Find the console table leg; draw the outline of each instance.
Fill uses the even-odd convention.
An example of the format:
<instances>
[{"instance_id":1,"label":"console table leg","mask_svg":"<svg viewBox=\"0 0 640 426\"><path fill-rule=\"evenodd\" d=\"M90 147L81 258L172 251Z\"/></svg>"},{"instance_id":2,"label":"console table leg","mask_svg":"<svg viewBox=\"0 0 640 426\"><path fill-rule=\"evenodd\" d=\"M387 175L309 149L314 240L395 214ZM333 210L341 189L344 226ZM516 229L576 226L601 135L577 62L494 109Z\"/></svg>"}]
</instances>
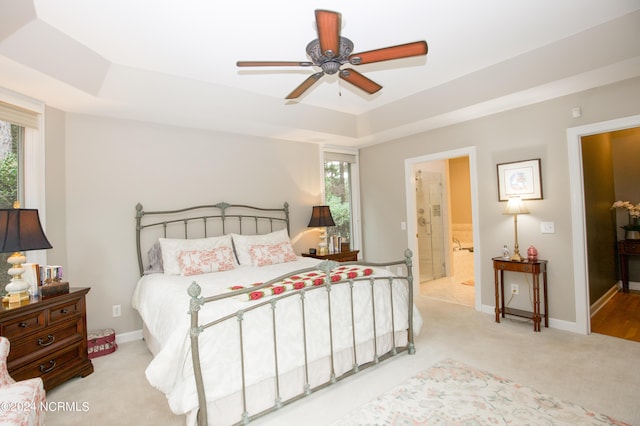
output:
<instances>
[{"instance_id":1,"label":"console table leg","mask_svg":"<svg viewBox=\"0 0 640 426\"><path fill-rule=\"evenodd\" d=\"M495 322L500 323L500 308L499 291L498 289L499 285L498 280L499 278L497 269L494 269L494 281L495 289L494 287L495 293L494 291L495 297Z\"/></svg>"}]
</instances>

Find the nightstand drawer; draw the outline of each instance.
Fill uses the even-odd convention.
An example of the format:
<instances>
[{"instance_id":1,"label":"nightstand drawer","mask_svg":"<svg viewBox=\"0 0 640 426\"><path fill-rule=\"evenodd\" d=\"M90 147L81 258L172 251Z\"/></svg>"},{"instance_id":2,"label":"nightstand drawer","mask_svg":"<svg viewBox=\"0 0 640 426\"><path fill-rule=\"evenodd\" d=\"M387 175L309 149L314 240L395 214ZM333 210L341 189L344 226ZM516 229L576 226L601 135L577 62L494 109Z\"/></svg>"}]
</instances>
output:
<instances>
[{"instance_id":1,"label":"nightstand drawer","mask_svg":"<svg viewBox=\"0 0 640 426\"><path fill-rule=\"evenodd\" d=\"M49 309L49 326L59 322L67 320L74 316L79 315L83 312L82 307L82 300L78 300L63 304L54 306Z\"/></svg>"},{"instance_id":2,"label":"nightstand drawer","mask_svg":"<svg viewBox=\"0 0 640 426\"><path fill-rule=\"evenodd\" d=\"M54 351L74 340L81 341L83 337L81 333L82 332L81 321L69 322L59 327L49 328L41 332L32 335L23 339L17 339L11 345L9 356L7 358L8 367L12 369L41 357L48 352Z\"/></svg>"},{"instance_id":3,"label":"nightstand drawer","mask_svg":"<svg viewBox=\"0 0 640 426\"><path fill-rule=\"evenodd\" d=\"M2 335L10 339L14 338L18 338L22 336L45 328L45 317L44 312L40 311L41 312L34 312L11 320L3 321L1 327Z\"/></svg>"},{"instance_id":4,"label":"nightstand drawer","mask_svg":"<svg viewBox=\"0 0 640 426\"><path fill-rule=\"evenodd\" d=\"M83 351L82 341L63 348L58 351L43 357L11 372L11 376L17 381L35 377L41 377L45 383L45 388L47 387L46 383L49 376L53 376L63 371L74 363L82 363Z\"/></svg>"}]
</instances>

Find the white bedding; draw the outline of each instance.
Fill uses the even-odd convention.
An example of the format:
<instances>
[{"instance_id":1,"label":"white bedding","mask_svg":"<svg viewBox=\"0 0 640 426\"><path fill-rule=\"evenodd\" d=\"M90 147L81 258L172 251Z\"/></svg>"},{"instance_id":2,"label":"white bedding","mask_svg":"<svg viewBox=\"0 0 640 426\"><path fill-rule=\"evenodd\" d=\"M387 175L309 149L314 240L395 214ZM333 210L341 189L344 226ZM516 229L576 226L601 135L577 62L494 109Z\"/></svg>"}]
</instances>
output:
<instances>
[{"instance_id":1,"label":"white bedding","mask_svg":"<svg viewBox=\"0 0 640 426\"><path fill-rule=\"evenodd\" d=\"M131 304L140 314L149 332L162 346L146 370L146 377L152 385L166 394L171 409L175 414L191 413L198 404L191 359L189 333L190 326L188 286L195 281L200 285L204 297L227 292L231 285L248 285L269 280L296 270L312 267L320 262L316 259L299 257L296 261L260 267L240 266L232 270L188 277L153 274L143 276L137 284ZM200 336L200 350L207 400L212 401L232 394L240 389L241 377L239 350L238 322L235 318L204 331ZM271 323L272 308L268 306L245 315L242 326L247 386L258 383L274 375L273 334ZM280 375L299 367L304 354L301 320L300 297L293 297L277 303L278 365ZM314 360L329 356L326 290L310 290L305 297L305 309L309 359ZM334 321L334 352L352 346L351 317L347 285L339 285L331 290L331 308ZM361 282L354 289L355 298L365 300L365 304L355 310L357 345L373 337L370 300L370 287ZM200 324L204 323L264 301L250 302L233 298L205 305L200 312ZM376 325L379 336L391 333L388 284L376 285ZM407 330L407 294L404 283L394 282L394 331ZM414 333L418 334L422 325L422 319L418 310L413 307ZM376 277L391 275L386 269L374 268ZM359 358L372 356L361 351Z\"/></svg>"}]
</instances>

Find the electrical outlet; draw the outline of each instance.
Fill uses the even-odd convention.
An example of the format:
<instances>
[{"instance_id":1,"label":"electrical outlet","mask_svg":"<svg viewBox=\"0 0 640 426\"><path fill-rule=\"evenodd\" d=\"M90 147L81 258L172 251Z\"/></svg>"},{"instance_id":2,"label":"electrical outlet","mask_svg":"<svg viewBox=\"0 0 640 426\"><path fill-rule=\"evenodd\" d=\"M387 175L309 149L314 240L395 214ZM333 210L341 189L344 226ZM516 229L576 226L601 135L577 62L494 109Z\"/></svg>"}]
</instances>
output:
<instances>
[{"instance_id":1,"label":"electrical outlet","mask_svg":"<svg viewBox=\"0 0 640 426\"><path fill-rule=\"evenodd\" d=\"M515 295L519 294L519 285L517 284L511 284L511 293Z\"/></svg>"},{"instance_id":2,"label":"electrical outlet","mask_svg":"<svg viewBox=\"0 0 640 426\"><path fill-rule=\"evenodd\" d=\"M113 305L112 308L112 313L113 317L120 317L121 315L121 305Z\"/></svg>"}]
</instances>

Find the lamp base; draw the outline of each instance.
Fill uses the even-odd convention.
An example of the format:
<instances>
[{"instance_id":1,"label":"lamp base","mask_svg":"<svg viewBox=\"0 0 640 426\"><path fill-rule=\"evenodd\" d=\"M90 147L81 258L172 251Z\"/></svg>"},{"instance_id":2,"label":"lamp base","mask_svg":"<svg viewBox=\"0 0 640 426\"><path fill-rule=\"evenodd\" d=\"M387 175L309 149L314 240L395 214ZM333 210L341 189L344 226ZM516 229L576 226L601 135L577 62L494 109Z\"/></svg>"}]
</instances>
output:
<instances>
[{"instance_id":1,"label":"lamp base","mask_svg":"<svg viewBox=\"0 0 640 426\"><path fill-rule=\"evenodd\" d=\"M11 305L12 304L24 302L29 300L30 296L28 291L19 291L21 292L16 292L5 295L2 300L3 303L7 303Z\"/></svg>"},{"instance_id":2,"label":"lamp base","mask_svg":"<svg viewBox=\"0 0 640 426\"><path fill-rule=\"evenodd\" d=\"M523 260L519 253L514 253L510 258L511 261L517 261L519 262Z\"/></svg>"}]
</instances>

